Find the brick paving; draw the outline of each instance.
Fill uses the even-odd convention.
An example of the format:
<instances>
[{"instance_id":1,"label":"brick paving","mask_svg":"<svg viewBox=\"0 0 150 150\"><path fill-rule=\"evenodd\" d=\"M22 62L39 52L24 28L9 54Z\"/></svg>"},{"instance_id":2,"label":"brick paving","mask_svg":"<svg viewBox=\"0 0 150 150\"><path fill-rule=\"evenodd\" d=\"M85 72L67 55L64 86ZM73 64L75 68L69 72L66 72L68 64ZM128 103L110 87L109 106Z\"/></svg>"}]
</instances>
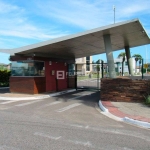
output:
<instances>
[{"instance_id":1,"label":"brick paving","mask_svg":"<svg viewBox=\"0 0 150 150\"><path fill-rule=\"evenodd\" d=\"M130 114L127 112L125 113L119 110L121 106L120 104L120 107L116 106L110 101L102 101L103 106L108 109L110 113L116 116L121 118L128 117L132 119L141 121L148 122L150 123L150 107L147 107L147 109L149 112L149 117L145 117L143 114L145 113L143 112L141 113L142 115L143 116L139 115L133 115L137 112L135 112L134 113L134 109L138 109L139 112L143 110L139 107L139 109L137 104L137 107L136 107L130 111ZM118 102L116 103L120 103L122 102ZM132 103L129 104L132 105ZM133 111L132 114L131 111L132 111ZM123 102L122 105L123 107Z\"/></svg>"}]
</instances>

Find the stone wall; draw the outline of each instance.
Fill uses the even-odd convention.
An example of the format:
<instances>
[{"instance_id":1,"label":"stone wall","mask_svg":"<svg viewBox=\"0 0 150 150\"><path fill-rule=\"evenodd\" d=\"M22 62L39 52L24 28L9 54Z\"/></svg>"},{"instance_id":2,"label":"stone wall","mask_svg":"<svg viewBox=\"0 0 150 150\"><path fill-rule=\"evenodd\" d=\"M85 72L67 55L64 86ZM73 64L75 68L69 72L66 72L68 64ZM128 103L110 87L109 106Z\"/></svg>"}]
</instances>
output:
<instances>
[{"instance_id":1,"label":"stone wall","mask_svg":"<svg viewBox=\"0 0 150 150\"><path fill-rule=\"evenodd\" d=\"M113 79L105 78L101 80L101 92L100 99L104 101L114 101L131 102L143 102L145 100L143 96L143 95L147 93L147 92L150 93L150 80L136 80L120 78Z\"/></svg>"}]
</instances>

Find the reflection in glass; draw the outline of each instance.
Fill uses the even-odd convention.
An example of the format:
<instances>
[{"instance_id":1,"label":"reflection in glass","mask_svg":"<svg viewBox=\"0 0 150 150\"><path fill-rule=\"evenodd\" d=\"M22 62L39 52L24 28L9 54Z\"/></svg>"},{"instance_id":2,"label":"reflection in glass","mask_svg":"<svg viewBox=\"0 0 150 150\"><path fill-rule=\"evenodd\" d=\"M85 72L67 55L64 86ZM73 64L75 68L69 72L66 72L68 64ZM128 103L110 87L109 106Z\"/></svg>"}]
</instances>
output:
<instances>
[{"instance_id":1,"label":"reflection in glass","mask_svg":"<svg viewBox=\"0 0 150 150\"><path fill-rule=\"evenodd\" d=\"M11 69L11 75L14 76L44 76L45 74L45 69L44 71L45 65L44 67L44 62L40 61L29 60L25 61L18 61L12 62Z\"/></svg>"}]
</instances>

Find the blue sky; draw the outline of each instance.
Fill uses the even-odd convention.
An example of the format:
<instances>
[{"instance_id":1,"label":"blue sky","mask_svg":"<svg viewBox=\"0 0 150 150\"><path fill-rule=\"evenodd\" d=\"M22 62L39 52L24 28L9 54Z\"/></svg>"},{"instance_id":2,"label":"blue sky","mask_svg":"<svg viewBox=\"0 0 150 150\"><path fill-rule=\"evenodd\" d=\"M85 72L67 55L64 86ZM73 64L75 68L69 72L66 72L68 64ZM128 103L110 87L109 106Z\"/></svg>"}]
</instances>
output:
<instances>
[{"instance_id":1,"label":"blue sky","mask_svg":"<svg viewBox=\"0 0 150 150\"><path fill-rule=\"evenodd\" d=\"M130 1L112 0L54 0L56 1L50 0L32 0L28 1L22 0L0 0L0 49L16 48L27 45L67 35L72 34L91 29L114 23L113 22L114 15L113 10L113 4L116 8L116 22L139 18L147 32L150 37L150 0L134 0ZM141 54L144 59L146 58L150 60L150 44L145 46L137 47L131 49L131 55L136 54ZM9 54L0 53L0 63L8 63ZM93 57L94 60L101 59L106 59L105 54L101 54ZM114 52L114 58L116 58L121 51L116 51L118 52ZM146 54L146 48L147 50L147 57Z\"/></svg>"}]
</instances>

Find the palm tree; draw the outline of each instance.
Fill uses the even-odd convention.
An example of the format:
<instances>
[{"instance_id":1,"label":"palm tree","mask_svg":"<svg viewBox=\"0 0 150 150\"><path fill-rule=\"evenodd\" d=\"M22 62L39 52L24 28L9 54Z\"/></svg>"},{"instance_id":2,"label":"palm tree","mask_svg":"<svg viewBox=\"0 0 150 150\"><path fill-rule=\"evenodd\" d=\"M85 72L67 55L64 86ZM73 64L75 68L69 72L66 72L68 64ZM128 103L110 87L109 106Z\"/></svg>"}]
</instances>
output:
<instances>
[{"instance_id":1,"label":"palm tree","mask_svg":"<svg viewBox=\"0 0 150 150\"><path fill-rule=\"evenodd\" d=\"M118 56L118 58L121 58L122 56L122 77L123 75L124 68L124 64L126 53L125 52L121 52Z\"/></svg>"},{"instance_id":2,"label":"palm tree","mask_svg":"<svg viewBox=\"0 0 150 150\"><path fill-rule=\"evenodd\" d=\"M118 56L118 58L122 58L120 57L125 58L126 54L125 52L121 52Z\"/></svg>"},{"instance_id":3,"label":"palm tree","mask_svg":"<svg viewBox=\"0 0 150 150\"><path fill-rule=\"evenodd\" d=\"M139 59L139 71L140 69L140 63L141 65L142 56L139 54L135 54L131 57L134 57L136 62L136 74L137 72L137 63Z\"/></svg>"},{"instance_id":4,"label":"palm tree","mask_svg":"<svg viewBox=\"0 0 150 150\"><path fill-rule=\"evenodd\" d=\"M101 62L101 60L99 58L96 62L96 64L100 64Z\"/></svg>"}]
</instances>

